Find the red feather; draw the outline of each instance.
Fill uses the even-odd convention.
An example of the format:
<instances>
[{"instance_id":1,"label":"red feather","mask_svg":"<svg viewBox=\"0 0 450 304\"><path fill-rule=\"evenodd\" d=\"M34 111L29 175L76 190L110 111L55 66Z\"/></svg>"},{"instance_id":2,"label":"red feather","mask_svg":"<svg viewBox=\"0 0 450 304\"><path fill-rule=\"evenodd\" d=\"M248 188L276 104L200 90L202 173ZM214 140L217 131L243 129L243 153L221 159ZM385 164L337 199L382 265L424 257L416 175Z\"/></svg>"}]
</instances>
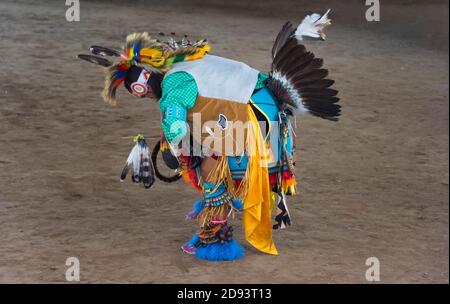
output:
<instances>
[{"instance_id":1,"label":"red feather","mask_svg":"<svg viewBox=\"0 0 450 304\"><path fill-rule=\"evenodd\" d=\"M119 78L114 81L112 86L113 88L117 88L124 80L124 77L120 78Z\"/></svg>"}]
</instances>

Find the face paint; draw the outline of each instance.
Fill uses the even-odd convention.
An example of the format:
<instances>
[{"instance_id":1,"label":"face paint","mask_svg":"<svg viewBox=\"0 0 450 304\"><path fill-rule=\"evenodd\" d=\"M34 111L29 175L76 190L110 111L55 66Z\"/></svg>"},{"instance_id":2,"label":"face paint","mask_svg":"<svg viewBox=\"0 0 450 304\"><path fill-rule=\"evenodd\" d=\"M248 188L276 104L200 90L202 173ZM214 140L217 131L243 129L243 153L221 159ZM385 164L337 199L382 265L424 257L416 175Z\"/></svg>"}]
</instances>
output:
<instances>
[{"instance_id":1,"label":"face paint","mask_svg":"<svg viewBox=\"0 0 450 304\"><path fill-rule=\"evenodd\" d=\"M144 96L148 93L149 89L147 83L150 76L151 72L147 71L143 68L142 70L136 82L135 82L130 85L131 93L136 96L140 96L140 97Z\"/></svg>"}]
</instances>

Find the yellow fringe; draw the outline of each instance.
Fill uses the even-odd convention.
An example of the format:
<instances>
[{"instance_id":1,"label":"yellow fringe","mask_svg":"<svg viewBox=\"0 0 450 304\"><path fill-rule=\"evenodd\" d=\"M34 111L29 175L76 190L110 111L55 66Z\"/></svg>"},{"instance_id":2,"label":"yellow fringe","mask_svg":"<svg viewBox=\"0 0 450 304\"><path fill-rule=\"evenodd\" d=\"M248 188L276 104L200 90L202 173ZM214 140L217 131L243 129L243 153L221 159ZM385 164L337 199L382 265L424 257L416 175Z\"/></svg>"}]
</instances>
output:
<instances>
[{"instance_id":1,"label":"yellow fringe","mask_svg":"<svg viewBox=\"0 0 450 304\"><path fill-rule=\"evenodd\" d=\"M251 158L249 158L249 164L247 168L246 173L244 177L237 188L235 182L231 177L231 173L228 162L228 157L224 156L220 156L214 169L208 174L207 180L217 185L217 187L222 184L222 183L226 185L227 190L232 197L242 200L246 197L248 189L250 172L251 165L250 167Z\"/></svg>"},{"instance_id":2,"label":"yellow fringe","mask_svg":"<svg viewBox=\"0 0 450 304\"><path fill-rule=\"evenodd\" d=\"M208 226L211 224L212 220L222 220L227 218L229 213L232 207L231 206L231 202L228 202L223 204L219 206L212 206L203 208L201 212L198 216L198 223L199 221L201 227ZM231 211L233 215L234 217L234 211Z\"/></svg>"}]
</instances>

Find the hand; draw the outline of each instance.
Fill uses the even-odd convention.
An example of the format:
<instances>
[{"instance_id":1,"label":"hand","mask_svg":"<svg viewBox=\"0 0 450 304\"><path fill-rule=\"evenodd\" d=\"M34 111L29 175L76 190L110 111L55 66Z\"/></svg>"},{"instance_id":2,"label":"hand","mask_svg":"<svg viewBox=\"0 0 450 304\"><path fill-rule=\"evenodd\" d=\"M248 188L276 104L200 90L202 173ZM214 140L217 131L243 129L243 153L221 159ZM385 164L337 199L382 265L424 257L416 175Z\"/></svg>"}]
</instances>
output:
<instances>
[{"instance_id":1,"label":"hand","mask_svg":"<svg viewBox=\"0 0 450 304\"><path fill-rule=\"evenodd\" d=\"M178 146L179 143L186 134L187 133L187 129L186 122L181 120L172 121L170 120L164 119L162 125L166 138L172 147L173 146Z\"/></svg>"}]
</instances>

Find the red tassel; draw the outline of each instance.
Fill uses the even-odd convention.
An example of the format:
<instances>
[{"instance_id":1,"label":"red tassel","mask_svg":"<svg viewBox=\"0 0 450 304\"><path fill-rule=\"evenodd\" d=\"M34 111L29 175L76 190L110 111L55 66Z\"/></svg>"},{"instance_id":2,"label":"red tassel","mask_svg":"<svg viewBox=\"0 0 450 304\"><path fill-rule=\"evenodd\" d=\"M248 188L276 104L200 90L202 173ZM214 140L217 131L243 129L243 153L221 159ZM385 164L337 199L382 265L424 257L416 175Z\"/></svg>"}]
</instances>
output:
<instances>
[{"instance_id":1,"label":"red tassel","mask_svg":"<svg viewBox=\"0 0 450 304\"><path fill-rule=\"evenodd\" d=\"M128 64L121 64L117 66L117 70L120 71L127 71L130 67L130 65Z\"/></svg>"},{"instance_id":2,"label":"red tassel","mask_svg":"<svg viewBox=\"0 0 450 304\"><path fill-rule=\"evenodd\" d=\"M195 169L192 169L188 170L183 170L181 173L182 176L184 181L188 184L192 185L196 190L200 192L203 190L201 186L199 184L197 173ZM181 156L181 162L182 160L183 167L187 167L189 163L190 159L189 157L185 156Z\"/></svg>"},{"instance_id":3,"label":"red tassel","mask_svg":"<svg viewBox=\"0 0 450 304\"><path fill-rule=\"evenodd\" d=\"M117 88L124 80L124 78L120 78L116 79L113 83L112 87L115 88Z\"/></svg>"}]
</instances>

